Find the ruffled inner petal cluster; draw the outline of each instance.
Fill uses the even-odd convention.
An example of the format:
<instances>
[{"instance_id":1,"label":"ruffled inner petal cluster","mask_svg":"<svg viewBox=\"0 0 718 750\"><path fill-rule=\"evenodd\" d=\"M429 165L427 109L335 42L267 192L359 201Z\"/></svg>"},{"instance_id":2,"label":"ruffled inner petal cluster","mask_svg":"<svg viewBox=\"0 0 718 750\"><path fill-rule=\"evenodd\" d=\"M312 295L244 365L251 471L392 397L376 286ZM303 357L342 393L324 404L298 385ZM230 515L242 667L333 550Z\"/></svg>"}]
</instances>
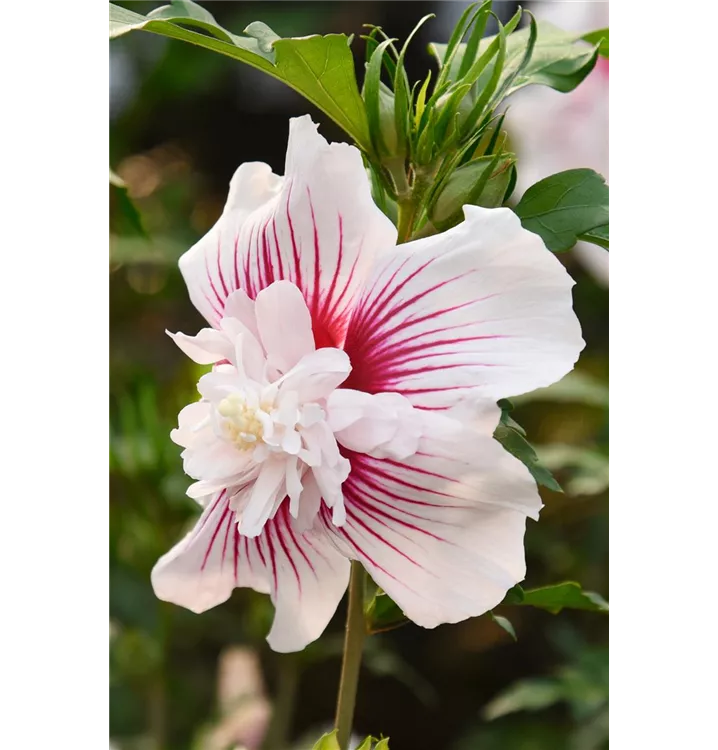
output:
<instances>
[{"instance_id":1,"label":"ruffled inner petal cluster","mask_svg":"<svg viewBox=\"0 0 718 750\"><path fill-rule=\"evenodd\" d=\"M172 433L173 440L182 446L185 472L197 480L188 494L203 501L214 492L226 490L229 507L235 512L241 533L251 539L261 533L267 521L275 516L283 500L288 497L290 516L298 519L303 489L308 486L303 522L309 526L312 520L307 508L317 512L319 497L334 511L335 522L342 523L344 514L341 486L350 471L349 461L341 455L333 434L326 421L327 398L345 380L351 370L347 353L335 348L315 349L308 309L298 288L290 283L278 281L259 293L254 302L241 290L235 291L227 301L226 311L236 314L223 316L218 330L206 329L194 337L177 334L173 338L184 351L196 361L216 366L199 380L198 388L203 400L184 408L179 417L179 428Z\"/></svg>"}]
</instances>

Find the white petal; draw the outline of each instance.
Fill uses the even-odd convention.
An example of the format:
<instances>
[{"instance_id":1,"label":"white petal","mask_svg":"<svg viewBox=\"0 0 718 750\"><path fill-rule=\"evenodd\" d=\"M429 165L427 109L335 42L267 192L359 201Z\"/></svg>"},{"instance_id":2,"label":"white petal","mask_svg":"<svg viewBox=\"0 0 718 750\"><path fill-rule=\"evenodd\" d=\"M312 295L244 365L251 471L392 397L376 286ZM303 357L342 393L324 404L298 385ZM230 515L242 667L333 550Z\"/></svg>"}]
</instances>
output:
<instances>
[{"instance_id":1,"label":"white petal","mask_svg":"<svg viewBox=\"0 0 718 750\"><path fill-rule=\"evenodd\" d=\"M286 462L286 485L287 495L290 500L290 513L295 519L298 515L299 511L299 503L302 492L302 481L298 469L296 457L289 457Z\"/></svg>"},{"instance_id":2,"label":"white petal","mask_svg":"<svg viewBox=\"0 0 718 750\"><path fill-rule=\"evenodd\" d=\"M342 388L333 392L327 400L328 424L335 434L336 440L347 449L360 453L366 453L378 458L390 457L400 459L406 458L417 451L426 420L435 417L432 413L414 409L408 399L396 393L368 394Z\"/></svg>"},{"instance_id":3,"label":"white petal","mask_svg":"<svg viewBox=\"0 0 718 750\"><path fill-rule=\"evenodd\" d=\"M276 608L275 618L268 639L273 650L284 652L298 651L320 636L331 618L347 586L349 577L349 561L340 555L326 537L313 532L301 533L294 524L284 504L259 537L251 539L240 535L225 493L220 493L206 509L193 530L177 545L159 560L152 572L152 583L157 597L199 613L226 601L235 587L250 587L262 593L270 593Z\"/></svg>"},{"instance_id":4,"label":"white petal","mask_svg":"<svg viewBox=\"0 0 718 750\"><path fill-rule=\"evenodd\" d=\"M298 529L303 532L309 530L314 524L321 505L321 493L312 472L305 472L302 481L302 491L299 502L298 513L296 519L296 525Z\"/></svg>"},{"instance_id":5,"label":"white petal","mask_svg":"<svg viewBox=\"0 0 718 750\"><path fill-rule=\"evenodd\" d=\"M300 433L293 429L287 429L282 439L282 449L287 453L291 455L297 455L301 449L302 443Z\"/></svg>"},{"instance_id":6,"label":"white petal","mask_svg":"<svg viewBox=\"0 0 718 750\"><path fill-rule=\"evenodd\" d=\"M249 468L251 463L249 451L241 451L233 444L216 437L214 439L197 445L193 445L182 453L184 460L184 470L190 477L205 480L221 480L236 476Z\"/></svg>"},{"instance_id":7,"label":"white petal","mask_svg":"<svg viewBox=\"0 0 718 750\"><path fill-rule=\"evenodd\" d=\"M256 320L255 305L254 301L250 299L243 289L237 289L228 296L225 302L224 312L224 316L238 320L254 337L258 342L260 338Z\"/></svg>"},{"instance_id":8,"label":"white petal","mask_svg":"<svg viewBox=\"0 0 718 750\"><path fill-rule=\"evenodd\" d=\"M313 403L308 403L303 405L299 419L299 424L304 427L309 427L325 419L326 417L326 412L319 404Z\"/></svg>"},{"instance_id":9,"label":"white petal","mask_svg":"<svg viewBox=\"0 0 718 750\"><path fill-rule=\"evenodd\" d=\"M233 354L233 346L229 339L222 333L213 329L201 329L196 336L190 336L180 332L176 333L167 332L180 349L195 362L202 365L213 364L222 360L231 358Z\"/></svg>"},{"instance_id":10,"label":"white petal","mask_svg":"<svg viewBox=\"0 0 718 750\"><path fill-rule=\"evenodd\" d=\"M227 358L230 363L235 366L242 377L246 377L257 383L263 382L266 358L262 346L252 332L238 319L231 317L224 317L219 324L222 332L226 335L233 344L232 350Z\"/></svg>"},{"instance_id":11,"label":"white petal","mask_svg":"<svg viewBox=\"0 0 718 750\"><path fill-rule=\"evenodd\" d=\"M283 374L287 372L299 362L301 358L315 350L314 338L312 331L312 322L307 305L298 287L287 281L277 281L259 292L256 298L255 309L259 333L270 365Z\"/></svg>"},{"instance_id":12,"label":"white petal","mask_svg":"<svg viewBox=\"0 0 718 750\"><path fill-rule=\"evenodd\" d=\"M372 201L369 182L358 149L344 144L329 144L317 132L317 127L308 116L291 119L285 179L274 176L266 165L254 164L242 165L233 178L227 205L221 218L209 233L181 258L180 265L194 304L214 326L219 322L227 296L240 287L254 300L261 289L280 279L291 281L300 288L310 310L316 347L339 346L343 341L351 308L374 256L395 245L396 229Z\"/></svg>"},{"instance_id":13,"label":"white petal","mask_svg":"<svg viewBox=\"0 0 718 750\"><path fill-rule=\"evenodd\" d=\"M261 466L260 471L252 489L249 501L241 517L240 524L241 533L249 537L255 537L260 534L264 525L274 509L280 491L285 492L286 462L278 459L264 462Z\"/></svg>"},{"instance_id":14,"label":"white petal","mask_svg":"<svg viewBox=\"0 0 718 750\"><path fill-rule=\"evenodd\" d=\"M317 350L303 357L297 365L280 380L277 384L282 392L296 392L301 403L317 401L326 397L345 381L352 369L347 354L339 349L329 348Z\"/></svg>"},{"instance_id":15,"label":"white petal","mask_svg":"<svg viewBox=\"0 0 718 750\"><path fill-rule=\"evenodd\" d=\"M327 400L327 422L334 433L338 432L354 424L365 415L372 401L372 394L347 388L341 388L331 393Z\"/></svg>"},{"instance_id":16,"label":"white petal","mask_svg":"<svg viewBox=\"0 0 718 750\"><path fill-rule=\"evenodd\" d=\"M578 321L572 307L571 278L538 236L523 229L517 216L507 208L491 209L466 206L464 223L440 235L401 245L394 253L379 260L353 313L345 345L354 369L344 386L371 393L391 391L405 395L416 405L435 408L449 407L470 390L494 400L516 395L553 383L571 370L583 346Z\"/></svg>"},{"instance_id":17,"label":"white petal","mask_svg":"<svg viewBox=\"0 0 718 750\"><path fill-rule=\"evenodd\" d=\"M204 434L200 434L200 430L209 424L211 405L206 401L198 401L185 406L180 412L178 416L178 429L171 430L170 437L175 443L183 447L187 447L198 442L203 442ZM209 430L208 437L214 437Z\"/></svg>"},{"instance_id":18,"label":"white petal","mask_svg":"<svg viewBox=\"0 0 718 750\"><path fill-rule=\"evenodd\" d=\"M202 376L198 381L197 390L206 400L216 404L225 398L230 394L236 392L244 392L246 381L240 377L235 368L230 366L223 370L220 366Z\"/></svg>"},{"instance_id":19,"label":"white petal","mask_svg":"<svg viewBox=\"0 0 718 750\"><path fill-rule=\"evenodd\" d=\"M468 435L459 429L453 446L425 439L420 452L403 462L377 459L353 453L351 473L342 488L347 517L344 526L334 529L328 510L322 509L322 518L348 556L360 560L377 583L395 600L409 618L426 628L483 614L498 604L509 588L523 579L525 572L523 541L527 513L536 514L541 505L537 489L527 469L489 436L473 436L476 452L471 464L454 457L467 452L459 441L466 442Z\"/></svg>"},{"instance_id":20,"label":"white petal","mask_svg":"<svg viewBox=\"0 0 718 750\"><path fill-rule=\"evenodd\" d=\"M228 486L228 482L224 479L211 481L203 480L195 482L189 486L186 493L188 497L197 500L199 504L205 507L207 498L214 495L224 489Z\"/></svg>"}]
</instances>

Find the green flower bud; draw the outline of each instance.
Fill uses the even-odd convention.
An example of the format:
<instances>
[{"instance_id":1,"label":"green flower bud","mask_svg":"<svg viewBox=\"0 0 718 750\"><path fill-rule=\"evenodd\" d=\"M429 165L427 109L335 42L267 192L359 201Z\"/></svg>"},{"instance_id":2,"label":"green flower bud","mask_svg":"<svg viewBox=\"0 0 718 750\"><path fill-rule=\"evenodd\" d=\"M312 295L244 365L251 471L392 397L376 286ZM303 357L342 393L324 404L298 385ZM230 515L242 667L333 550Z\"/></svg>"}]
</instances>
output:
<instances>
[{"instance_id":1,"label":"green flower bud","mask_svg":"<svg viewBox=\"0 0 718 750\"><path fill-rule=\"evenodd\" d=\"M460 167L451 174L429 211L429 217L433 225L441 231L456 225L462 220L462 207L467 204L493 208L501 205L510 181L512 168L516 160L514 154L504 153L499 156L482 156Z\"/></svg>"}]
</instances>

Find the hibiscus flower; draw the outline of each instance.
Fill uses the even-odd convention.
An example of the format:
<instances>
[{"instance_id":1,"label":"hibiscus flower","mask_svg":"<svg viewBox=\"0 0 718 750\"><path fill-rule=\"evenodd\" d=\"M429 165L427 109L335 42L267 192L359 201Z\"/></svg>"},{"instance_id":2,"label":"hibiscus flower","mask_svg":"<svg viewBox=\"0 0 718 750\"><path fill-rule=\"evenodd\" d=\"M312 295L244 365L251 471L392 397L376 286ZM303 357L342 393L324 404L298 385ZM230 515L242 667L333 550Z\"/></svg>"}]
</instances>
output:
<instances>
[{"instance_id":1,"label":"hibiscus flower","mask_svg":"<svg viewBox=\"0 0 718 750\"><path fill-rule=\"evenodd\" d=\"M360 152L350 145L326 143L309 117L291 120L284 178L275 175L265 163L242 164L232 179L226 207L217 224L179 260L193 303L211 325L194 336L173 334L176 344L197 363L214 365L199 381L200 400L184 408L172 437L182 447L185 472L197 480L187 491L204 509L194 529L156 564L151 577L158 597L199 613L228 599L236 586L269 593L277 611L267 640L276 651L297 651L322 634L349 583L350 560L357 560L413 621L427 628L480 615L496 605L525 574L523 543L526 518L537 518L542 503L528 470L491 437L501 415L495 401L551 384L571 369L583 345L571 298L572 280L538 236L524 230L511 210L465 207L465 222L446 233L396 246L397 230L373 203Z\"/></svg>"}]
</instances>

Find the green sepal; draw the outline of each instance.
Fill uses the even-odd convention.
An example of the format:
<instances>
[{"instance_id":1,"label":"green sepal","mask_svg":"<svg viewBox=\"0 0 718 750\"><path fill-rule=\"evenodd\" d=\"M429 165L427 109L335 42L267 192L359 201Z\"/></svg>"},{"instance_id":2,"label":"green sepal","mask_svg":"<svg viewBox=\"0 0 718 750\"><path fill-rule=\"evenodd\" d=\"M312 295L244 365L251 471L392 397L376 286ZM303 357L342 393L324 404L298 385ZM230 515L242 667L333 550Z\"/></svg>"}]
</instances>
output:
<instances>
[{"instance_id":1,"label":"green sepal","mask_svg":"<svg viewBox=\"0 0 718 750\"><path fill-rule=\"evenodd\" d=\"M518 640L515 630L511 622L507 618L502 616L496 615L491 611L489 611L489 615L492 621L494 622L506 632L507 632L514 641Z\"/></svg>"},{"instance_id":2,"label":"green sepal","mask_svg":"<svg viewBox=\"0 0 718 750\"><path fill-rule=\"evenodd\" d=\"M373 634L395 629L409 622L409 620L403 612L393 600L382 589L377 588L375 593L369 600L365 607L365 620L368 633Z\"/></svg>"},{"instance_id":3,"label":"green sepal","mask_svg":"<svg viewBox=\"0 0 718 750\"><path fill-rule=\"evenodd\" d=\"M604 28L583 35L581 38L585 41L593 45L598 44L598 54L606 59L609 59L609 28Z\"/></svg>"},{"instance_id":4,"label":"green sepal","mask_svg":"<svg viewBox=\"0 0 718 750\"><path fill-rule=\"evenodd\" d=\"M510 589L501 605L523 605L543 609L553 614L557 614L563 609L574 609L607 613L609 610L609 606L605 599L597 593L584 591L578 582L568 581L532 589L524 589L520 586L516 586Z\"/></svg>"}]
</instances>

